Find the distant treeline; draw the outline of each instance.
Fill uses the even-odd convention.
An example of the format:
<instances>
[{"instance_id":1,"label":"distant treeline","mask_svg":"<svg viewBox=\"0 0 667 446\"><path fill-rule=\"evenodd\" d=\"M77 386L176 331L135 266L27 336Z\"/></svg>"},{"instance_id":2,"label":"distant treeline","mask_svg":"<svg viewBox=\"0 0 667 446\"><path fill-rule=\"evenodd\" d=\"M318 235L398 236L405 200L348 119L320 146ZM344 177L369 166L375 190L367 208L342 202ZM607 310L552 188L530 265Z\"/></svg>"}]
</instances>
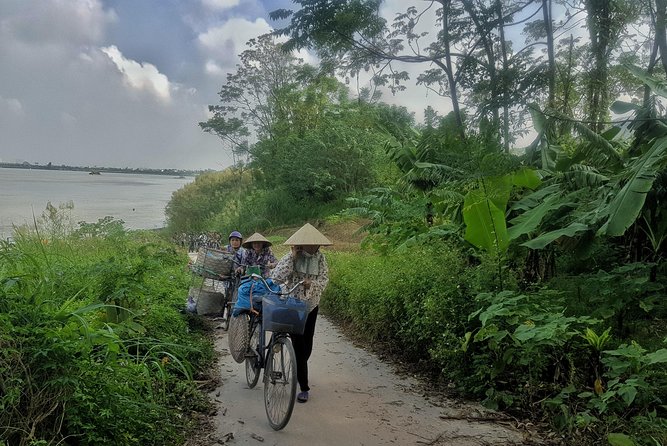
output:
<instances>
[{"instance_id":1,"label":"distant treeline","mask_svg":"<svg viewBox=\"0 0 667 446\"><path fill-rule=\"evenodd\" d=\"M32 164L27 162L17 163L8 163L0 162L0 168L36 169L49 170L78 171L120 173L149 174L164 175L191 176L195 176L204 171L173 169L160 169L138 168L96 167L83 166L55 165L49 163L44 165L38 164Z\"/></svg>"}]
</instances>

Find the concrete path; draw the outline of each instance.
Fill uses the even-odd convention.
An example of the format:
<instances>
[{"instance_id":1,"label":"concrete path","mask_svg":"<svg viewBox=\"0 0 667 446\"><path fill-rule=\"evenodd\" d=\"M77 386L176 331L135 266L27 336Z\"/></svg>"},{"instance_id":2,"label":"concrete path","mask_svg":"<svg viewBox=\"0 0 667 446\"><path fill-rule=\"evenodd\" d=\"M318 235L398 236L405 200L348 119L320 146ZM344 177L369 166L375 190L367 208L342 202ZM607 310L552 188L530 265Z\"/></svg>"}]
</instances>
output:
<instances>
[{"instance_id":1,"label":"concrete path","mask_svg":"<svg viewBox=\"0 0 667 446\"><path fill-rule=\"evenodd\" d=\"M218 406L214 421L217 432L211 435L212 444L247 445L304 446L446 445L459 446L541 444L531 438L526 430L517 430L513 421L489 422L489 413L477 405L433 398L425 398L416 380L399 376L375 356L353 345L324 317L320 315L317 322L314 350L310 362L311 397L307 404L296 403L291 420L284 430L277 432L271 429L265 415L263 401L263 386L261 382L253 389L248 389L245 379L245 364L236 364L228 352L227 333L221 330L217 331L216 347L221 354L220 365L220 386L210 394Z\"/></svg>"}]
</instances>

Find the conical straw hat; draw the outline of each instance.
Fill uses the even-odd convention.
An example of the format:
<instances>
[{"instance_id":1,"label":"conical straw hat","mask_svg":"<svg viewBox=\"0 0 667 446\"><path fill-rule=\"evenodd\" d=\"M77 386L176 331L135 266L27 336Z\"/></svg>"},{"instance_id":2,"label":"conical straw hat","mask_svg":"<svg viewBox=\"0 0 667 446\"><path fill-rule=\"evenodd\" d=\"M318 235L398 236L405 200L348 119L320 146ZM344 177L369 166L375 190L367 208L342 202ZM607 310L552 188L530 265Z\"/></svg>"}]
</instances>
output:
<instances>
[{"instance_id":1,"label":"conical straw hat","mask_svg":"<svg viewBox=\"0 0 667 446\"><path fill-rule=\"evenodd\" d=\"M263 242L265 243L265 247L270 246L273 244L261 234L256 232L246 239L242 245L243 247L247 248L251 248L253 242Z\"/></svg>"},{"instance_id":2,"label":"conical straw hat","mask_svg":"<svg viewBox=\"0 0 667 446\"><path fill-rule=\"evenodd\" d=\"M332 245L332 242L328 239L313 226L307 222L306 224L293 234L288 240L283 243L286 245L312 245L325 246Z\"/></svg>"}]
</instances>

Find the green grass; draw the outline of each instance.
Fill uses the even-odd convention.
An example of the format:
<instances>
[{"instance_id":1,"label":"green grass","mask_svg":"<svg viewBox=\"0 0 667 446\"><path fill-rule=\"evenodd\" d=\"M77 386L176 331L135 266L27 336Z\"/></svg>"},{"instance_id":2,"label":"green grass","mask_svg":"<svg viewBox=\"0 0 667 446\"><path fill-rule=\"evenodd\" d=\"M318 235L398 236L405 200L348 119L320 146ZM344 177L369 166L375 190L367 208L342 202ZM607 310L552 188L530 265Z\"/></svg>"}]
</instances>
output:
<instances>
[{"instance_id":1,"label":"green grass","mask_svg":"<svg viewBox=\"0 0 667 446\"><path fill-rule=\"evenodd\" d=\"M192 378L202 373L213 360L212 346L205 334L180 311L184 305L189 277L185 269L188 257L151 233L115 231L95 237L73 235L49 240L31 234L19 235L15 244L0 245L0 421L0 440L10 444L42 444L115 445L166 445L183 443L192 410L204 410L206 399L198 390Z\"/></svg>"}]
</instances>

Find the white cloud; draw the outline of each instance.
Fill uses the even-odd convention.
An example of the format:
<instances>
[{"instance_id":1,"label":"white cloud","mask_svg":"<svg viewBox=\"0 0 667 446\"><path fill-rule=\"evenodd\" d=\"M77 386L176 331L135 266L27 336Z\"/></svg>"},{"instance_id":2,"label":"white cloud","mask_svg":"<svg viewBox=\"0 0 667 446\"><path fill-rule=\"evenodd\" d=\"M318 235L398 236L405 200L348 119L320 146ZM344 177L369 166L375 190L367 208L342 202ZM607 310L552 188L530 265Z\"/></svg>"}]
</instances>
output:
<instances>
[{"instance_id":1,"label":"white cloud","mask_svg":"<svg viewBox=\"0 0 667 446\"><path fill-rule=\"evenodd\" d=\"M213 76L222 76L225 74L225 70L221 67L214 61L212 60L207 60L205 66L205 72L210 75Z\"/></svg>"},{"instance_id":2,"label":"white cloud","mask_svg":"<svg viewBox=\"0 0 667 446\"><path fill-rule=\"evenodd\" d=\"M3 0L0 4L0 20L0 29L12 35L18 40L31 44L87 44L98 42L104 37L107 26L117 20L117 16L113 10L105 10L100 0L52 0L44 1L18 0Z\"/></svg>"},{"instance_id":3,"label":"white cloud","mask_svg":"<svg viewBox=\"0 0 667 446\"><path fill-rule=\"evenodd\" d=\"M238 6L241 0L202 0L202 4L207 8L213 10L223 10L232 8Z\"/></svg>"},{"instance_id":4,"label":"white cloud","mask_svg":"<svg viewBox=\"0 0 667 446\"><path fill-rule=\"evenodd\" d=\"M156 67L149 63L142 63L129 59L125 58L116 46L112 45L101 49L114 63L123 75L127 84L136 89L149 91L155 94L161 99L167 101L171 99L169 79L164 74L160 73Z\"/></svg>"},{"instance_id":5,"label":"white cloud","mask_svg":"<svg viewBox=\"0 0 667 446\"><path fill-rule=\"evenodd\" d=\"M69 113L65 112L61 112L60 119L61 124L66 127L73 127L77 124L78 120L76 117Z\"/></svg>"},{"instance_id":6,"label":"white cloud","mask_svg":"<svg viewBox=\"0 0 667 446\"><path fill-rule=\"evenodd\" d=\"M18 99L14 98L4 98L0 95L0 116L6 112L10 115L16 117L21 117L25 115L25 112L22 103Z\"/></svg>"},{"instance_id":7,"label":"white cloud","mask_svg":"<svg viewBox=\"0 0 667 446\"><path fill-rule=\"evenodd\" d=\"M251 39L272 31L270 25L262 18L257 18L254 22L241 18L233 18L218 26L210 28L205 32L198 36L198 41L204 52L208 58L205 68L206 72L213 75L218 75L227 70L232 69L238 60L238 54L242 52L246 49L246 42Z\"/></svg>"}]
</instances>

